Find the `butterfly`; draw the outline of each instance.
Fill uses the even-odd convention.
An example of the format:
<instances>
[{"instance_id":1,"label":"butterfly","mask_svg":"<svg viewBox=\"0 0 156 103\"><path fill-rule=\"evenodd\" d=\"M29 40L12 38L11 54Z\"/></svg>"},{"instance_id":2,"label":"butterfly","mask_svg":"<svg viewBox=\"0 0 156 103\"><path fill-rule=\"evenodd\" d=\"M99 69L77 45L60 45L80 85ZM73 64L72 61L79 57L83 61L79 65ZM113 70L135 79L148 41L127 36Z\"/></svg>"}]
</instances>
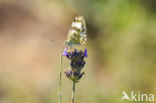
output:
<instances>
[{"instance_id":1,"label":"butterfly","mask_svg":"<svg viewBox=\"0 0 156 103\"><path fill-rule=\"evenodd\" d=\"M85 44L87 40L86 25L85 18L82 16L76 16L73 21L71 25L71 27L68 33L67 40L66 39L65 44L69 46L80 45Z\"/></svg>"}]
</instances>

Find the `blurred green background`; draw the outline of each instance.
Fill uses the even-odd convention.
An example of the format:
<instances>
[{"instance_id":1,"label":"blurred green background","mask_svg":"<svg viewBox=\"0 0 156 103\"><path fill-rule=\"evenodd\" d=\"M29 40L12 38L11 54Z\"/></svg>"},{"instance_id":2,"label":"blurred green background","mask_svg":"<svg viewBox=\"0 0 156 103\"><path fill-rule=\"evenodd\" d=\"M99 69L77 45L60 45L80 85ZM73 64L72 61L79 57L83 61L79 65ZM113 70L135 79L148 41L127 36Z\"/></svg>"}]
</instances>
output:
<instances>
[{"instance_id":1,"label":"blurred green background","mask_svg":"<svg viewBox=\"0 0 156 103\"><path fill-rule=\"evenodd\" d=\"M0 103L58 103L57 91L59 66L59 56L72 21L76 15L83 15L86 19L87 23L88 39L87 44L83 47L88 49L88 54L87 63L84 69L85 75L76 86L75 103L119 103L123 102L125 103L128 101L121 101L122 93L123 90L129 93L133 90L134 92L149 93L156 94L156 14L156 0L0 0ZM63 74L63 103L70 103L72 83ZM64 70L69 67L68 61L65 57L63 68Z\"/></svg>"}]
</instances>

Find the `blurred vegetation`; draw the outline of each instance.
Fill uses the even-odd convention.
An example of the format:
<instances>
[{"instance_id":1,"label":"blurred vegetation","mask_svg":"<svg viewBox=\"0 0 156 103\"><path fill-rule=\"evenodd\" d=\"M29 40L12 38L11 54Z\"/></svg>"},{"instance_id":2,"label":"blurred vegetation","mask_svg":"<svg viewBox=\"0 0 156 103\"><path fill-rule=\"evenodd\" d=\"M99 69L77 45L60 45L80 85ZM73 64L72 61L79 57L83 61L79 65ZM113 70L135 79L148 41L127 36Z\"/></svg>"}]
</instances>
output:
<instances>
[{"instance_id":1,"label":"blurred vegetation","mask_svg":"<svg viewBox=\"0 0 156 103\"><path fill-rule=\"evenodd\" d=\"M88 41L85 48L88 48L89 56L87 59L87 64L84 70L86 74L76 88L76 95L75 103L121 103L122 91L124 90L128 92L133 91L144 93L156 93L156 52L156 0L60 0L25 0L27 1L19 0L0 0L0 86L0 103L57 103L57 90L59 63L59 56L64 40L65 40L72 21L75 15L82 15L86 18L88 31ZM63 103L69 103L71 94L71 82L63 75ZM64 67L66 70L68 61L64 58Z\"/></svg>"}]
</instances>

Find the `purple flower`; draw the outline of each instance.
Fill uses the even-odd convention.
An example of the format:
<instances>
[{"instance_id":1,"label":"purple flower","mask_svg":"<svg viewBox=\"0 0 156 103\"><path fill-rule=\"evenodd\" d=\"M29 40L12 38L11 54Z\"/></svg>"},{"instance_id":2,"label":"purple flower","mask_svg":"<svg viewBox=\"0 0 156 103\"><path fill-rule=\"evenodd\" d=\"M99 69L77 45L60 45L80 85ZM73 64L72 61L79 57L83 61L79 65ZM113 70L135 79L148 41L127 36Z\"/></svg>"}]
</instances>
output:
<instances>
[{"instance_id":1,"label":"purple flower","mask_svg":"<svg viewBox=\"0 0 156 103\"><path fill-rule=\"evenodd\" d=\"M88 57L87 53L87 49L85 49L84 52L84 57Z\"/></svg>"},{"instance_id":2,"label":"purple flower","mask_svg":"<svg viewBox=\"0 0 156 103\"><path fill-rule=\"evenodd\" d=\"M83 50L85 51L75 49L73 50L68 50L68 48L65 48L63 52L63 56L65 56L72 62L70 63L71 67L70 69L65 71L66 76L71 80L76 82L80 81L78 80L81 79L81 78L84 74L84 72L81 72L82 68L84 67L86 63L84 59L89 56L87 54L87 49Z\"/></svg>"},{"instance_id":3,"label":"purple flower","mask_svg":"<svg viewBox=\"0 0 156 103\"><path fill-rule=\"evenodd\" d=\"M67 56L68 52L67 53L68 48L65 48L62 55L65 56Z\"/></svg>"},{"instance_id":4,"label":"purple flower","mask_svg":"<svg viewBox=\"0 0 156 103\"><path fill-rule=\"evenodd\" d=\"M86 73L82 72L83 73L79 74L78 79L77 77L78 80L82 78L82 76Z\"/></svg>"}]
</instances>

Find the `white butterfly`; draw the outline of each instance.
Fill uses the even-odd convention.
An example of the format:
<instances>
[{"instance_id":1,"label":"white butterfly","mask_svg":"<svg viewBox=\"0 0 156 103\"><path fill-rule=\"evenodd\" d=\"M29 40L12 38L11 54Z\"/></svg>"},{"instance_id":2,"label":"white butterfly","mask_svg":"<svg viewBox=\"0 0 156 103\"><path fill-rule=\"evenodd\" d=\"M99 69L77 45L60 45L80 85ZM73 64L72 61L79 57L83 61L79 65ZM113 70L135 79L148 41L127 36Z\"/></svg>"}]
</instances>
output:
<instances>
[{"instance_id":1,"label":"white butterfly","mask_svg":"<svg viewBox=\"0 0 156 103\"><path fill-rule=\"evenodd\" d=\"M81 45L85 43L86 43L87 39L86 27L86 23L85 20L83 16L77 16L73 19L75 20L72 22L71 28L68 33L67 40L65 42L66 45L70 46L77 45Z\"/></svg>"}]
</instances>

